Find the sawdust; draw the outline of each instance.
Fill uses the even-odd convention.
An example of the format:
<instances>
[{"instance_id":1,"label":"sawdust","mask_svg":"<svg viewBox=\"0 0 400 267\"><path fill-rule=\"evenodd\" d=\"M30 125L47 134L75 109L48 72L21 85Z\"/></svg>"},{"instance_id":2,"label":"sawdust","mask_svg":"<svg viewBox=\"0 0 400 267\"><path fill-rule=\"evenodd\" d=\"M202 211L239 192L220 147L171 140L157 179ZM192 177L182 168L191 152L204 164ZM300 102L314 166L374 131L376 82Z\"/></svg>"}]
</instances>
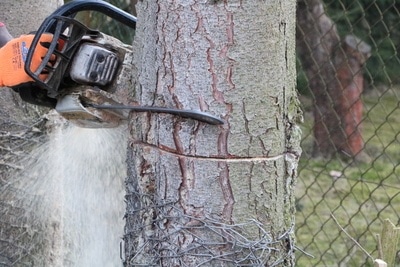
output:
<instances>
[{"instance_id":1,"label":"sawdust","mask_svg":"<svg viewBox=\"0 0 400 267\"><path fill-rule=\"evenodd\" d=\"M34 150L24 162L25 169L13 181L13 187L21 189L25 192L24 196L19 196L14 198L22 198L26 212L34 214L34 219L29 220L29 224L42 225L45 233L40 233L42 241L46 241L52 245L38 252L42 255L35 255L39 262L49 266L122 266L119 249L123 231L124 223L123 218L125 210L124 199L124 180L126 176L126 132L123 128L105 129L85 129L70 125L57 127L52 132L48 142ZM34 225L30 225L30 229L36 229ZM24 244L29 248L33 244Z\"/></svg>"}]
</instances>

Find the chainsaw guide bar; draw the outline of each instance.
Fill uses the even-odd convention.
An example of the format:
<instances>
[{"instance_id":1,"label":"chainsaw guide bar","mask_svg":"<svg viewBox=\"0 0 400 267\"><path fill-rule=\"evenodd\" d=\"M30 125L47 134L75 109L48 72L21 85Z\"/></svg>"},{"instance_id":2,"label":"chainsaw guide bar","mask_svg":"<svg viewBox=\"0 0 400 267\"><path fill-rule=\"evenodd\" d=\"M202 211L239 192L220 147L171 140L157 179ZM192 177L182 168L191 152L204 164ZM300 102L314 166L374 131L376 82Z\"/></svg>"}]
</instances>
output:
<instances>
[{"instance_id":1,"label":"chainsaw guide bar","mask_svg":"<svg viewBox=\"0 0 400 267\"><path fill-rule=\"evenodd\" d=\"M108 110L129 110L135 112L142 112L163 113L170 114L182 117L183 118L187 118L196 120L207 123L213 125L220 125L224 124L224 121L216 117L205 112L198 111L194 110L185 110L170 108L159 107L149 106L139 106L117 105L98 105L94 104L90 106L97 109Z\"/></svg>"},{"instance_id":2,"label":"chainsaw guide bar","mask_svg":"<svg viewBox=\"0 0 400 267\"><path fill-rule=\"evenodd\" d=\"M224 123L221 119L204 112L199 111L149 106L137 106L121 104L114 100L112 95L102 90L83 87L76 91L61 98L56 107L56 111L65 118L78 126L88 128L107 128L116 127L120 124L122 120L127 120L129 115L127 111L140 112L162 113L174 115L199 121L214 125L220 125Z\"/></svg>"}]
</instances>

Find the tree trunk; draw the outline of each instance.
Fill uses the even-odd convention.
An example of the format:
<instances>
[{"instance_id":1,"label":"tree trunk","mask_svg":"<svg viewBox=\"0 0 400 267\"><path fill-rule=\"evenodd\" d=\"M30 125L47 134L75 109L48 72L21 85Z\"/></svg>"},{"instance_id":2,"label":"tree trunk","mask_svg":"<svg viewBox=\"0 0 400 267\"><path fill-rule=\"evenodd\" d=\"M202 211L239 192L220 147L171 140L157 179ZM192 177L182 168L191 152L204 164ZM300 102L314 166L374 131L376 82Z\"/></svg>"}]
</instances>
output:
<instances>
[{"instance_id":1,"label":"tree trunk","mask_svg":"<svg viewBox=\"0 0 400 267\"><path fill-rule=\"evenodd\" d=\"M139 22L134 41L135 53L134 63L137 68L136 89L133 100L143 105L153 105L206 111L222 118L226 123L222 126L214 126L187 119L162 114L133 114L131 122L131 138L128 156L127 206L125 244L125 266L235 266L239 265L260 266L293 266L293 240L294 206L293 187L296 175L300 136L296 121L300 117L295 89L295 1L278 0L270 1L198 1L151 0L139 2L136 7Z\"/></svg>"},{"instance_id":2,"label":"tree trunk","mask_svg":"<svg viewBox=\"0 0 400 267\"><path fill-rule=\"evenodd\" d=\"M314 100L314 135L315 141L313 155L329 157L338 152L350 157L361 157L363 142L361 134L362 108L361 95L363 88L363 80L362 67L370 54L370 46L353 36L347 36L342 42L334 24L324 11L322 0L303 0L298 2L297 17L297 42L298 54L307 77Z\"/></svg>"},{"instance_id":3,"label":"tree trunk","mask_svg":"<svg viewBox=\"0 0 400 267\"><path fill-rule=\"evenodd\" d=\"M36 217L36 210L32 209L32 204L35 200L35 195L27 196L25 191L10 185L10 177L24 168L20 161L24 156L29 155L33 147L37 147L45 138L43 113L42 109L27 104L21 101L18 95L8 88L0 88L0 103L1 107L0 116L1 145L0 154L1 159L0 166L0 266L44 266L44 257L49 255L43 255L44 250L51 251L51 240L44 238L43 225L34 225L30 224ZM1 2L0 21L5 23L11 34L15 37L36 30L45 18L63 2L59 0L49 1L45 0L25 1L5 0Z\"/></svg>"}]
</instances>

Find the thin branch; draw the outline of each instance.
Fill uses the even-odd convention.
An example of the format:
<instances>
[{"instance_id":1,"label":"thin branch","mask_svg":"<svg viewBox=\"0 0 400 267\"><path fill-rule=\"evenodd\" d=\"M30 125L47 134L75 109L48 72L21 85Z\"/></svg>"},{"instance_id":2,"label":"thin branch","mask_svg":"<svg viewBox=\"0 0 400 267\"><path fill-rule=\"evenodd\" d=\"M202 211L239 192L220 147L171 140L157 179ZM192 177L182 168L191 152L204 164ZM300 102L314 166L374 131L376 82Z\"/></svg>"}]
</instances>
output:
<instances>
[{"instance_id":1,"label":"thin branch","mask_svg":"<svg viewBox=\"0 0 400 267\"><path fill-rule=\"evenodd\" d=\"M376 237L378 245L378 255L380 259L383 259L384 258L383 251L382 247L381 238L380 234L376 234Z\"/></svg>"},{"instance_id":2,"label":"thin branch","mask_svg":"<svg viewBox=\"0 0 400 267\"><path fill-rule=\"evenodd\" d=\"M349 235L346 231L339 223L333 214L331 212L331 216L332 218L340 229L357 245L373 262L374 260L374 258L359 244L353 237Z\"/></svg>"}]
</instances>

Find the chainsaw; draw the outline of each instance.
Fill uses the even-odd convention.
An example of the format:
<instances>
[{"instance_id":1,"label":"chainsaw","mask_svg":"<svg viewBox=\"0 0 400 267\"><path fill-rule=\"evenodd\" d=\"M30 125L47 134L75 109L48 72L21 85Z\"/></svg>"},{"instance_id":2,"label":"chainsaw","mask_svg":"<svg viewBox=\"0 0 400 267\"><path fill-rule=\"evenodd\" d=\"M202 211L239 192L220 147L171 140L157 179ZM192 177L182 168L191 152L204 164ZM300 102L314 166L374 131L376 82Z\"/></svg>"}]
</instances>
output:
<instances>
[{"instance_id":1,"label":"chainsaw","mask_svg":"<svg viewBox=\"0 0 400 267\"><path fill-rule=\"evenodd\" d=\"M14 88L24 101L37 105L53 108L63 117L69 121L81 127L90 128L105 128L116 127L128 118L129 111L138 112L166 113L215 125L223 124L222 120L206 112L163 107L132 105L127 104L128 90L120 87L129 76L131 70L133 55L132 46L126 44L114 37L88 27L75 19L77 13L81 11L92 11L99 12L135 30L137 18L130 14L106 2L98 0L74 0L60 7L55 12L45 19L35 34L25 62L25 71L34 81ZM41 35L51 33L53 37L52 41L46 45L48 50L41 63L35 70L30 67L35 50L40 44Z\"/></svg>"}]
</instances>

